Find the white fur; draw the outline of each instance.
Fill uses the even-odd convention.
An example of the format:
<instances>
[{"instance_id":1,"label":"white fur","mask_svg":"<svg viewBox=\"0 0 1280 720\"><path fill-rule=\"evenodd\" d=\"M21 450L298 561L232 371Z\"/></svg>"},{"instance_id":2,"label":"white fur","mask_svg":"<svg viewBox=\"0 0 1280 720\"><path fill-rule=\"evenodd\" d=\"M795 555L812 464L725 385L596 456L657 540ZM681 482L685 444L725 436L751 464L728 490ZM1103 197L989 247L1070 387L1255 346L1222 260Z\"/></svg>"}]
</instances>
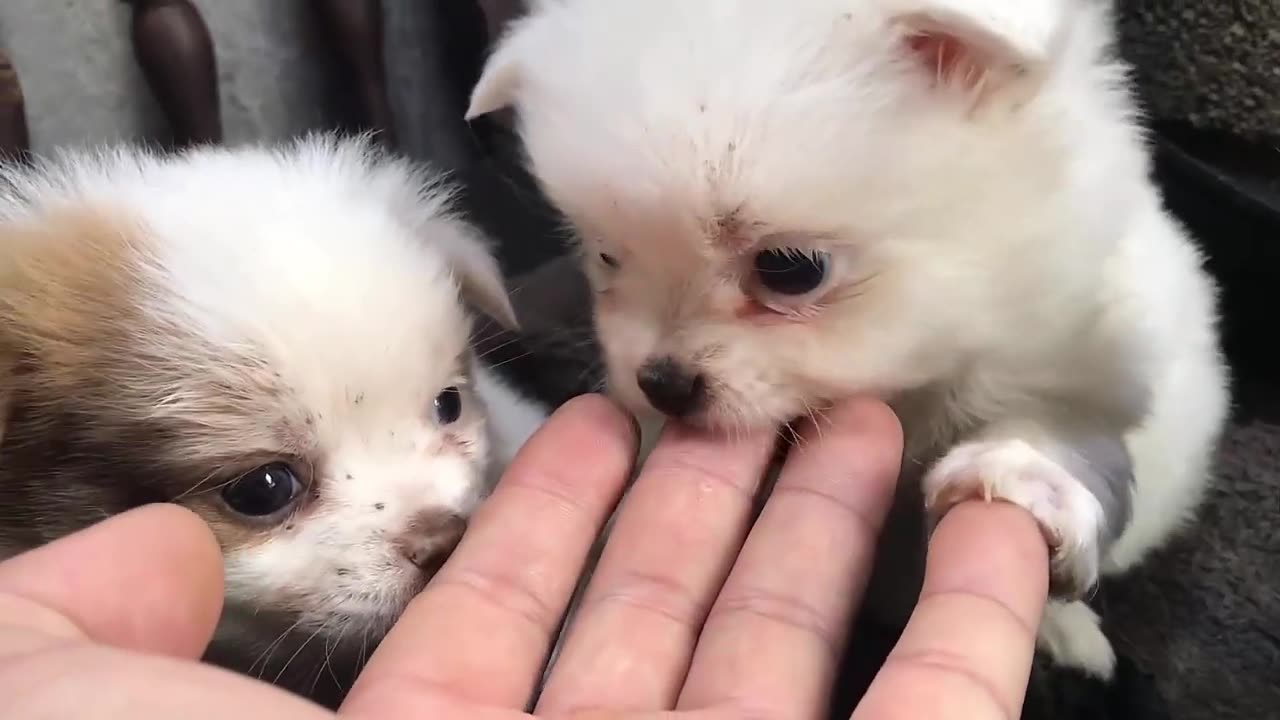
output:
<instances>
[{"instance_id":1,"label":"white fur","mask_svg":"<svg viewBox=\"0 0 1280 720\"><path fill-rule=\"evenodd\" d=\"M1101 628L1100 619L1089 606L1081 602L1062 602L1050 600L1043 615L1037 638L1037 645L1053 657L1067 659L1075 666L1099 677L1108 678L1113 674L1115 665L1115 652Z\"/></svg>"},{"instance_id":2,"label":"white fur","mask_svg":"<svg viewBox=\"0 0 1280 720\"><path fill-rule=\"evenodd\" d=\"M963 501L980 498L985 500L1002 499L1027 509L1045 530L1047 541L1054 552L1055 574L1070 579L1075 584L1087 587L1097 578L1097 555L1088 551L1097 544L1105 522L1104 512L1098 500L1066 470L1022 439L986 440L963 443L954 447L936 463L923 480L925 504L935 525L948 510Z\"/></svg>"},{"instance_id":3,"label":"white fur","mask_svg":"<svg viewBox=\"0 0 1280 720\"><path fill-rule=\"evenodd\" d=\"M1126 440L1136 471L1133 519L1104 557L1095 538L1077 559L1118 573L1161 544L1192 514L1208 481L1209 461L1228 407L1227 378L1217 345L1215 290L1181 227L1164 210L1148 175L1147 157L1124 67L1110 52L1113 32L1106 2L1036 0L1027 4L991 0L543 0L518 22L495 51L473 95L469 116L515 106L531 169L582 237L584 264L596 291L596 320L609 367L611 390L639 413L647 404L635 381L636 368L649 356L672 355L697 366L713 391L697 422L727 429L777 423L856 392L891 397L908 433L908 463L930 464L957 443L998 422L1053 427L1056 422L1113 432ZM777 307L750 284L750 258L763 245L816 249L831 254L830 284L802 306ZM1047 645L1060 660L1106 677L1109 653L1095 647L1105 639L1084 606L1055 603L1046 622L1059 635L1075 631L1092 649L1061 640ZM909 45L913 35L945 35L968 50L968 63L951 75ZM998 495L1015 501L1062 489L1061 479L1028 475ZM1081 511L1063 516L1066 532L1096 538L1096 514ZM778 312L742 313L752 300ZM987 475L1016 468L967 468ZM598 258L608 252L620 265L616 270Z\"/></svg>"},{"instance_id":4,"label":"white fur","mask_svg":"<svg viewBox=\"0 0 1280 720\"><path fill-rule=\"evenodd\" d=\"M495 262L473 229L450 210L450 189L439 176L378 153L368 141L316 136L286 147L201 148L176 156L156 156L133 149L67 153L38 173L12 176L8 192L0 183L0 220L31 220L62 208L93 208L136 223L155 249L140 269L156 292L139 300L157 325L182 327L216 348L245 349L274 373L286 391L276 407L282 419L307 417L318 499L288 522L270 528L265 541L226 549L227 617L250 627L223 627L222 636L260 642L271 641L282 628L263 634L275 610L290 609L307 635L366 638L386 628L423 584L423 575L397 548L416 517L433 510L468 516L545 413L475 363L467 348L471 322L459 294L469 284L488 296L488 306L510 313ZM432 403L443 388L462 387L463 417L447 428L437 424ZM268 422L246 422L243 449L248 458L278 450ZM160 416L184 400L177 390L153 409ZM169 334L139 329L138 342L169 341ZM193 355L192 372L218 372L218 367L202 367ZM168 353L193 353L192 347L174 346Z\"/></svg>"}]
</instances>

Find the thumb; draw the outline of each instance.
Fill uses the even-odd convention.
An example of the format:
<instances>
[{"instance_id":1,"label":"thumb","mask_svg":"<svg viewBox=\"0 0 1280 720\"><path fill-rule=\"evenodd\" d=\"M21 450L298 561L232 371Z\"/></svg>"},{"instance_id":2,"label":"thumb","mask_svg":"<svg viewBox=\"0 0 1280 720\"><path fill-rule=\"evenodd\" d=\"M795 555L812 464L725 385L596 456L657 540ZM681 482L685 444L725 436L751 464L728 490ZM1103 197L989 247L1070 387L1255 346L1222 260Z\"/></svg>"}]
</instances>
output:
<instances>
[{"instance_id":1,"label":"thumb","mask_svg":"<svg viewBox=\"0 0 1280 720\"><path fill-rule=\"evenodd\" d=\"M24 637L43 637L50 641L85 640L130 650L194 659L200 657L210 640L222 607L223 580L221 552L210 530L196 515L175 505L152 505L124 513L0 564L0 629L25 630ZM8 643L0 643L0 658L17 650ZM25 651L34 649L24 640Z\"/></svg>"}]
</instances>

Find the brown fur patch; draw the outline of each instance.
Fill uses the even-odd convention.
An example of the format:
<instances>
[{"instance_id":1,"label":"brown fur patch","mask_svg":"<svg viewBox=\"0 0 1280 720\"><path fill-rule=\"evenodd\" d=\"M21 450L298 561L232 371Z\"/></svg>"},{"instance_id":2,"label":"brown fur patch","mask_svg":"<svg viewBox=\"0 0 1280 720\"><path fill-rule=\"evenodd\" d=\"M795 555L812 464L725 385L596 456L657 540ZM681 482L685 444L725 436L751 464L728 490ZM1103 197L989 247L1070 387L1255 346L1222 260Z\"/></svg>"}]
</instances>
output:
<instances>
[{"instance_id":1,"label":"brown fur patch","mask_svg":"<svg viewBox=\"0 0 1280 720\"><path fill-rule=\"evenodd\" d=\"M181 319L149 311L150 304L176 302L150 271L156 249L143 226L127 217L91 209L44 216L36 223L0 225L0 396L5 414L0 453L0 523L39 541L144 502L178 500L204 516L226 548L258 543L266 536L262 527L238 521L219 503L216 491L221 485L258 464L280 457L303 457L313 449L302 411L288 403L288 390L263 359L243 349L214 346Z\"/></svg>"},{"instance_id":2,"label":"brown fur patch","mask_svg":"<svg viewBox=\"0 0 1280 720\"><path fill-rule=\"evenodd\" d=\"M48 384L48 390L74 390L76 375L91 373L102 357L121 343L124 327L137 326L130 297L140 294L139 280L127 270L135 266L142 251L141 233L121 221L101 213L85 211L64 213L37 224L0 226L0 351L11 371L35 362L43 371L29 374L27 380Z\"/></svg>"}]
</instances>

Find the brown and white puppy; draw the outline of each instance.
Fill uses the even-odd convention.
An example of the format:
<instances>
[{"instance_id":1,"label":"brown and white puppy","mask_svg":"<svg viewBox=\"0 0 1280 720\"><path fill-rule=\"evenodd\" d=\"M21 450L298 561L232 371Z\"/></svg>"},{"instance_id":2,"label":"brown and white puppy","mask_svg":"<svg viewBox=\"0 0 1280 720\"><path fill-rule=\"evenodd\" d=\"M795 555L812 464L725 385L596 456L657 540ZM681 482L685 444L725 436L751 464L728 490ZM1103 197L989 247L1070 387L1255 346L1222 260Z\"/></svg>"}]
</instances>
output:
<instances>
[{"instance_id":1,"label":"brown and white puppy","mask_svg":"<svg viewBox=\"0 0 1280 720\"><path fill-rule=\"evenodd\" d=\"M1149 177L1149 162L1123 64L1115 55L1109 3L1086 0L538 0L495 49L472 97L471 116L513 106L533 174L577 230L612 392L640 414L674 417L710 428L772 427L847 396L874 393L889 399L902 418L908 445L902 507L920 526L901 535L915 547L878 565L877 576L919 581L924 529L957 502L976 496L1016 502L1038 517L1052 548L1054 600L1041 627L1040 642L1057 659L1105 678L1115 659L1092 611L1082 601L1103 573L1123 573L1165 542L1192 515L1209 480L1209 463L1228 408L1227 375L1218 347L1215 289L1191 240L1165 209ZM915 594L905 586L899 609L909 612Z\"/></svg>"},{"instance_id":2,"label":"brown and white puppy","mask_svg":"<svg viewBox=\"0 0 1280 720\"><path fill-rule=\"evenodd\" d=\"M172 157L129 148L68 153L30 169L15 166L0 173L0 428L0 554L12 554L143 503L176 501L205 518L224 548L227 610L209 657L220 663L322 697L338 693L357 664L446 557L501 468L544 417L543 409L522 399L482 366L469 347L471 324L463 298L510 324L514 319L497 266L477 233L449 210L449 188L435 176L382 154L364 140L314 136L284 148L197 149Z\"/></svg>"}]
</instances>

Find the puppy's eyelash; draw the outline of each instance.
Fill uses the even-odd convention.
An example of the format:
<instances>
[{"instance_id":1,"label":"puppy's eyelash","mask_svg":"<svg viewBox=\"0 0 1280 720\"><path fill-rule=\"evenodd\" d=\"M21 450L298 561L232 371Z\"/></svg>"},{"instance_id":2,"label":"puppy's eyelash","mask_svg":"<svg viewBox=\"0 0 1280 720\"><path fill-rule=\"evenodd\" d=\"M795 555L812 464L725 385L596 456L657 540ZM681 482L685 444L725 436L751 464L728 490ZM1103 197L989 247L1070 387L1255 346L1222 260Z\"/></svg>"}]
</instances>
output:
<instances>
[{"instance_id":1,"label":"puppy's eyelash","mask_svg":"<svg viewBox=\"0 0 1280 720\"><path fill-rule=\"evenodd\" d=\"M606 266L611 269L617 269L620 265L620 264L616 257L607 253L601 252L599 256L600 261Z\"/></svg>"}]
</instances>

